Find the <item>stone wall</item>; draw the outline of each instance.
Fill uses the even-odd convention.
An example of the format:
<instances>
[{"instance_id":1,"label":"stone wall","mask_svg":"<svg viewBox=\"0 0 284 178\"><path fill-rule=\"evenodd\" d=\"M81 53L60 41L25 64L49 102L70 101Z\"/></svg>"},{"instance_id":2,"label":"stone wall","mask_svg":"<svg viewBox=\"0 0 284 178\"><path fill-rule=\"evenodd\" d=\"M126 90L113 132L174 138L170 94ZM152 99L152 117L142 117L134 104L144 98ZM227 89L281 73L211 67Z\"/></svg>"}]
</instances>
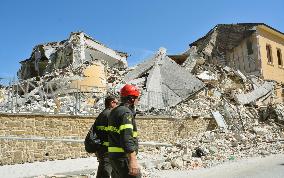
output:
<instances>
[{"instance_id":1,"label":"stone wall","mask_svg":"<svg viewBox=\"0 0 284 178\"><path fill-rule=\"evenodd\" d=\"M163 117L148 117L150 118L142 117L138 117L137 120L138 133L139 141L151 141L166 142L173 143L179 139L184 138L190 137L191 135L205 131L214 129L216 126L215 120L214 120L210 118L191 118L183 120L177 120L173 118Z\"/></svg>"},{"instance_id":2,"label":"stone wall","mask_svg":"<svg viewBox=\"0 0 284 178\"><path fill-rule=\"evenodd\" d=\"M2 114L0 117L0 165L24 163L27 162L41 161L62 159L73 158L86 157L91 156L85 152L83 142L67 142L66 139L83 140L93 122L95 117L73 116L51 115L12 115ZM137 117L138 132L140 141L148 141L171 142L175 141L179 138L187 137L195 133L207 130L211 130L214 126L214 123L212 119L201 119L203 118L180 120L178 121L172 118L166 117ZM51 141L47 139L57 139Z\"/></svg>"}]
</instances>

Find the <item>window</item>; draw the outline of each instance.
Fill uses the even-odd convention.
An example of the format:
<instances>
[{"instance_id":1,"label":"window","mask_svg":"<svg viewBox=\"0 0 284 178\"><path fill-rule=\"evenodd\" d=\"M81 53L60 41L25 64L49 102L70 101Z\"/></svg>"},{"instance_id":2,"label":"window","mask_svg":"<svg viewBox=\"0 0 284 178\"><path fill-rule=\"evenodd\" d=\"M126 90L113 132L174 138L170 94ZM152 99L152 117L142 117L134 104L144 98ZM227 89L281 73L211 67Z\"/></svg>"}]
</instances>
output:
<instances>
[{"instance_id":1,"label":"window","mask_svg":"<svg viewBox=\"0 0 284 178\"><path fill-rule=\"evenodd\" d=\"M279 49L277 49L277 54L278 64L279 66L283 66L282 55L281 50Z\"/></svg>"},{"instance_id":2,"label":"window","mask_svg":"<svg viewBox=\"0 0 284 178\"><path fill-rule=\"evenodd\" d=\"M267 57L268 63L272 64L272 53L271 46L270 45L266 45Z\"/></svg>"},{"instance_id":3,"label":"window","mask_svg":"<svg viewBox=\"0 0 284 178\"><path fill-rule=\"evenodd\" d=\"M248 56L249 55L253 54L252 42L248 40L246 43L247 49Z\"/></svg>"}]
</instances>

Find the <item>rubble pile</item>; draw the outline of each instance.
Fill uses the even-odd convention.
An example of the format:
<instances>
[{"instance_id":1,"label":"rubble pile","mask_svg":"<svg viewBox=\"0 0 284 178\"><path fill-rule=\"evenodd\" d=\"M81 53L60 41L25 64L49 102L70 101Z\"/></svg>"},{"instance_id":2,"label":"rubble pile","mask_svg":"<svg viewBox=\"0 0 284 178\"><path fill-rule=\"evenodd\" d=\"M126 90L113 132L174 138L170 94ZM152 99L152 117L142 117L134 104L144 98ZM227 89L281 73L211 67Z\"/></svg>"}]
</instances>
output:
<instances>
[{"instance_id":1,"label":"rubble pile","mask_svg":"<svg viewBox=\"0 0 284 178\"><path fill-rule=\"evenodd\" d=\"M0 111L9 113L26 112L66 114L92 114L99 113L104 107L104 97L108 94L118 95L120 88L126 83L134 84L141 90L141 97L137 109L139 114L148 115L166 115L181 120L187 118L214 118L218 127L214 130L201 133L190 138L183 138L172 143L174 147L142 147L138 156L140 160L148 159L152 161L143 163L143 174L150 178L155 171L172 169L177 170L185 170L203 167L210 167L226 161L250 157L263 156L280 153L284 153L284 147L282 143L284 139L284 104L273 102L275 98L274 92L275 83L271 81L266 81L254 75L244 75L241 71L222 65L218 65L207 62L201 54L219 54L216 44L222 45L224 37L221 32L228 27L220 26L212 31L204 38L195 42L199 47L193 46L180 56L186 60L179 66L177 56L170 56L166 54L166 49L162 48L151 58L132 68L126 68L126 54L112 50L82 33L72 33L68 40L36 46L28 60L22 61L22 66L19 72L20 81L14 82L8 87L0 86ZM237 37L248 28L237 27L234 33ZM222 46L223 51L233 45L236 41L228 46ZM94 77L89 79L88 68ZM94 79L98 79L98 83L94 83ZM91 85L86 84L87 79ZM161 155L156 157L152 155Z\"/></svg>"},{"instance_id":2,"label":"rubble pile","mask_svg":"<svg viewBox=\"0 0 284 178\"><path fill-rule=\"evenodd\" d=\"M12 113L21 112L53 113L74 114L92 114L97 113L103 109L103 105L102 100L108 92L110 92L114 85L122 80L122 75L126 72L127 64L126 59L128 54L111 49L82 32L72 32L68 39L62 41L46 43L37 45L33 48L31 56L27 59L21 62L21 67L17 74L20 81L13 81L12 84L1 91L0 102L0 108L2 112L8 112Z\"/></svg>"},{"instance_id":3,"label":"rubble pile","mask_svg":"<svg viewBox=\"0 0 284 178\"><path fill-rule=\"evenodd\" d=\"M182 78L186 81L190 81L192 85L198 84L194 94L188 93L186 96L182 95L185 91L172 87L172 91L176 94L181 93L179 97L169 94L168 91L163 90L163 86L169 86L164 78L165 74L163 76L159 71L155 73L155 62L166 60L163 56L165 56L163 49L160 49L156 56L144 62L131 72L127 73L124 79L125 81L139 86L142 91L139 110L146 111L142 114L170 115L176 118L205 117L212 117L212 112L218 111L224 116L229 119L228 122L236 122L235 125L239 125L240 118L243 123L243 125L251 119L258 117L258 107L259 105L263 106L273 98L273 83L264 81L255 76L245 76L239 71L226 66L226 67L211 64L207 63L192 50L193 54L189 54L190 57L185 61L186 65L183 65L179 72L184 70L188 71L187 66L190 66L190 70L192 75L190 79L185 77ZM189 60L193 61L192 56L193 56L197 59L194 63L194 65L189 65ZM175 73L177 69L172 70L168 69L169 73ZM173 75L171 76L167 76L167 78L173 78L177 79L178 77ZM154 72L155 80L149 75ZM150 84L153 80L155 84ZM183 83L185 81L179 81L179 83ZM245 102L242 101L246 98ZM179 87L179 85L174 85Z\"/></svg>"},{"instance_id":4,"label":"rubble pile","mask_svg":"<svg viewBox=\"0 0 284 178\"><path fill-rule=\"evenodd\" d=\"M157 160L153 166L144 166L143 170L147 177L152 177L157 170L166 170L170 169L177 170L189 170L201 168L207 168L224 162L237 160L252 157L267 156L273 154L284 154L284 147L283 143L284 139L284 134L280 127L275 124L268 125L259 122L258 125L253 127L249 130L244 132L232 132L234 131L223 132L219 130L209 131L197 135L193 137L176 141L173 147L145 148L141 149L144 156L147 152L149 155L162 155L163 159Z\"/></svg>"},{"instance_id":5,"label":"rubble pile","mask_svg":"<svg viewBox=\"0 0 284 178\"><path fill-rule=\"evenodd\" d=\"M122 52L116 51L109 48L82 32L71 32L69 38L65 40L57 42L53 42L36 45L33 49L30 58L20 62L22 66L18 72L18 78L25 80L37 76L43 76L51 72L55 69L62 69L67 67L71 67L75 70L83 64L91 61L98 60L106 62L112 67L118 67L118 68L127 66L126 57L127 59L127 54Z\"/></svg>"},{"instance_id":6,"label":"rubble pile","mask_svg":"<svg viewBox=\"0 0 284 178\"><path fill-rule=\"evenodd\" d=\"M272 154L284 153L284 147L282 142L284 141L283 126L283 120L284 108L282 103L273 103L274 95L274 83L269 81L265 81L255 76L246 76L239 71L226 66L226 67L206 63L202 58L197 55L189 55L188 61L183 67L203 83L203 87L192 95L188 95L187 98L168 108L168 110L171 116L179 119L188 118L215 118L218 125L223 130L215 130L202 133L191 138L182 139L175 142L173 147L147 148L142 148L143 158L147 152L150 155L164 155L155 164L143 165L143 172L146 177L154 177L156 171L160 170L175 169L173 170L194 169L204 167L210 167L223 162L227 161L260 156L266 156ZM146 74L141 75L141 68L131 73L133 74L136 81L140 79L140 87L147 91L150 88L148 82L150 74L149 70L155 70L150 68L145 68ZM153 108L144 114L163 114L165 110L151 105ZM195 61L192 56L195 56Z\"/></svg>"},{"instance_id":7,"label":"rubble pile","mask_svg":"<svg viewBox=\"0 0 284 178\"><path fill-rule=\"evenodd\" d=\"M75 114L92 114L100 112L103 108L103 98L107 93L118 94L119 89L126 83L131 83L139 87L141 91L140 105L136 108L144 115L168 115L175 118L180 118L203 117L210 118L214 112L223 116L228 125L233 125L237 130L245 129L246 123L259 116L259 106L264 107L274 98L273 89L273 83L265 81L255 76L245 76L239 71L226 66L221 66L208 63L196 52L196 48L192 47L187 51L188 57L182 66L179 65L166 55L166 49L162 48L151 58L145 61L133 68L117 68L109 65L109 63L103 60L93 59L82 62L80 65L70 65L64 68L55 68L51 72L44 75L30 78L19 82L19 85L14 85L7 90L1 89L0 107L2 112L35 112ZM93 87L82 90L75 81L83 80L86 77L84 72L89 66L102 65L105 78L100 79L104 87ZM280 107L278 110L284 109Z\"/></svg>"},{"instance_id":8,"label":"rubble pile","mask_svg":"<svg viewBox=\"0 0 284 178\"><path fill-rule=\"evenodd\" d=\"M273 104L275 105L270 104L266 105L268 106L264 108L260 108L260 114L259 119L262 121L271 122L275 122L280 125L283 126L284 126L284 105L280 103L278 104Z\"/></svg>"},{"instance_id":9,"label":"rubble pile","mask_svg":"<svg viewBox=\"0 0 284 178\"><path fill-rule=\"evenodd\" d=\"M135 69L126 74L124 81L127 83L131 83L133 84L138 83L144 87L140 87L142 92L140 101L138 109L142 111L157 109L165 110L168 107L174 106L179 103L198 92L201 88L205 87L203 83L189 72L172 60L166 55L166 48L160 48L158 52L151 58L138 65Z\"/></svg>"},{"instance_id":10,"label":"rubble pile","mask_svg":"<svg viewBox=\"0 0 284 178\"><path fill-rule=\"evenodd\" d=\"M105 88L93 87L86 92L81 91L80 88L72 87L72 81L82 80L85 77L82 71L88 67L98 63L97 59L92 61L89 61L82 64L75 69L70 66L63 69L56 69L51 72L41 77L35 77L12 84L13 86L1 89L0 100L0 108L2 112L26 112L43 113L76 114L92 114L100 112L104 108L103 99L108 91L109 93L114 84L113 80L118 81L122 81L122 76L127 70L123 69L111 68L105 63L102 61L106 75L106 83Z\"/></svg>"}]
</instances>

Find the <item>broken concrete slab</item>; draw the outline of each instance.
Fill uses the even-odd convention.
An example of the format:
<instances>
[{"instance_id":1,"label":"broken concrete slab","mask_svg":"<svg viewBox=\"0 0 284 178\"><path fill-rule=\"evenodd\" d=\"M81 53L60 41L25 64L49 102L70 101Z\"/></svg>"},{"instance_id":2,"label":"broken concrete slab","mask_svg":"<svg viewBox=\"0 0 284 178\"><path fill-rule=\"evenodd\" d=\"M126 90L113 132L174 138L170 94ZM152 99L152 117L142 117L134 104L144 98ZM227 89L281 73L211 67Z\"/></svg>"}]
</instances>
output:
<instances>
[{"instance_id":1,"label":"broken concrete slab","mask_svg":"<svg viewBox=\"0 0 284 178\"><path fill-rule=\"evenodd\" d=\"M146 89L148 99L151 98L148 102L148 105L151 107L158 109L163 109L165 108L165 104L164 99L162 87L162 78L160 70L160 64L156 63L152 70L149 72L149 76L147 78L147 84L146 82L147 91Z\"/></svg>"},{"instance_id":2,"label":"broken concrete slab","mask_svg":"<svg viewBox=\"0 0 284 178\"><path fill-rule=\"evenodd\" d=\"M145 75L147 79L146 85L141 97L140 102L140 109L145 108L152 109L150 108L160 109L164 109L169 106L173 106L181 101L186 99L204 87L204 84L184 68L180 66L168 57L164 48L160 48L160 49L154 57L144 62L126 75L124 81L130 81L136 78L141 77Z\"/></svg>"},{"instance_id":3,"label":"broken concrete slab","mask_svg":"<svg viewBox=\"0 0 284 178\"><path fill-rule=\"evenodd\" d=\"M205 86L204 85L204 84L193 75L174 62L174 61L167 57L166 56L163 60L163 64L161 68L161 75L163 78L163 85L167 86L179 96L183 99L187 99L190 96L198 91Z\"/></svg>"},{"instance_id":4,"label":"broken concrete slab","mask_svg":"<svg viewBox=\"0 0 284 178\"><path fill-rule=\"evenodd\" d=\"M197 52L197 48L194 46L190 48L183 54L189 55L188 56L182 65L184 67L191 72L195 66L199 56L198 56Z\"/></svg>"},{"instance_id":5,"label":"broken concrete slab","mask_svg":"<svg viewBox=\"0 0 284 178\"><path fill-rule=\"evenodd\" d=\"M274 88L274 82L269 82L265 81L261 86L250 92L245 94L239 94L235 95L235 99L238 103L243 104L248 104L256 101L261 98L266 96L267 95L271 94Z\"/></svg>"},{"instance_id":6,"label":"broken concrete slab","mask_svg":"<svg viewBox=\"0 0 284 178\"><path fill-rule=\"evenodd\" d=\"M268 130L266 128L258 127L253 127L252 129L255 134L263 136L268 133Z\"/></svg>"},{"instance_id":7,"label":"broken concrete slab","mask_svg":"<svg viewBox=\"0 0 284 178\"><path fill-rule=\"evenodd\" d=\"M156 59L158 56L156 55L152 57L151 58L146 60L135 67L134 70L133 70L129 72L125 75L124 80L125 82L129 82L129 81L134 79L139 78L144 74L148 72L150 69L151 68L152 68L155 63Z\"/></svg>"},{"instance_id":8,"label":"broken concrete slab","mask_svg":"<svg viewBox=\"0 0 284 178\"><path fill-rule=\"evenodd\" d=\"M243 81L244 82L248 81L247 80L247 78L240 70L237 70L233 72L240 77Z\"/></svg>"},{"instance_id":9,"label":"broken concrete slab","mask_svg":"<svg viewBox=\"0 0 284 178\"><path fill-rule=\"evenodd\" d=\"M239 117L239 114L237 113L235 108L230 103L226 102L224 102L224 106L223 104L225 116L231 120L233 120Z\"/></svg>"},{"instance_id":10,"label":"broken concrete slab","mask_svg":"<svg viewBox=\"0 0 284 178\"><path fill-rule=\"evenodd\" d=\"M227 130L227 125L223 117L220 113L219 111L213 111L211 112L213 116L216 121L217 124L219 128L223 128L221 129Z\"/></svg>"},{"instance_id":11,"label":"broken concrete slab","mask_svg":"<svg viewBox=\"0 0 284 178\"><path fill-rule=\"evenodd\" d=\"M214 80L218 80L217 76L214 76L216 75L208 71L203 71L203 72L197 75L196 75L199 79L204 80L210 80L208 81Z\"/></svg>"}]
</instances>

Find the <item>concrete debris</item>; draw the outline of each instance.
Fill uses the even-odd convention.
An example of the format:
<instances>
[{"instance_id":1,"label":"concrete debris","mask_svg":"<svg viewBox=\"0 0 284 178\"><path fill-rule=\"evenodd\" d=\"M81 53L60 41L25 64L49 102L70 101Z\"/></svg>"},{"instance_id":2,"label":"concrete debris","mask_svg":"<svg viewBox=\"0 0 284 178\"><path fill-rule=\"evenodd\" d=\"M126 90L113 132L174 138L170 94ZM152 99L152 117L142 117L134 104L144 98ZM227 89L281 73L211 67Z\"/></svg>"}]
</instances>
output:
<instances>
[{"instance_id":1,"label":"concrete debris","mask_svg":"<svg viewBox=\"0 0 284 178\"><path fill-rule=\"evenodd\" d=\"M166 55L166 49L162 48L153 57L132 68L120 68L112 67L102 60L90 60L79 65L76 69L71 65L62 69L55 69L51 72L44 75L31 78L13 83L10 87L2 88L0 98L0 108L2 112L14 113L21 112L38 112L64 114L92 114L97 113L103 109L103 100L106 93L117 94L125 82L138 86L142 92L140 100L140 104L137 109L143 114L156 115L168 115L177 119L188 118L214 118L211 111L218 111L223 118L229 129L238 130L248 130L247 123L255 123L258 117L265 115L265 112L260 112L260 108L250 107L249 103L257 103L257 106L266 106L268 101L273 100L272 94L273 85L271 82L265 81L255 76L244 76L240 73L229 67L224 67L208 63L202 63L196 62L192 71L187 70L186 66L180 66L173 60ZM280 117L282 108L278 105L279 109L274 109Z\"/></svg>"},{"instance_id":2,"label":"concrete debris","mask_svg":"<svg viewBox=\"0 0 284 178\"><path fill-rule=\"evenodd\" d=\"M189 72L177 64L166 55L166 49L160 48L155 56L137 66L134 70L128 73L124 78L125 82L129 82L141 77L147 76L146 79L145 87L141 88L142 93L139 110L159 109L164 109L167 107L175 106L177 104L186 99L204 87L204 84Z\"/></svg>"},{"instance_id":3,"label":"concrete debris","mask_svg":"<svg viewBox=\"0 0 284 178\"><path fill-rule=\"evenodd\" d=\"M247 80L246 76L239 70L235 70L237 71L234 71L236 75L237 75L242 78L243 82L246 82Z\"/></svg>"},{"instance_id":4,"label":"concrete debris","mask_svg":"<svg viewBox=\"0 0 284 178\"><path fill-rule=\"evenodd\" d=\"M256 24L250 23L252 24L249 23L245 24L218 24L203 37L190 44L190 46L195 46L197 47L197 51L198 53L202 53L208 56L224 56L225 52L232 49L239 44L240 41L245 38L252 34L252 33L256 30L252 28L256 26Z\"/></svg>"},{"instance_id":5,"label":"concrete debris","mask_svg":"<svg viewBox=\"0 0 284 178\"><path fill-rule=\"evenodd\" d=\"M0 103L1 112L15 113L19 112L24 113L44 113L67 114L94 114L99 112L104 108L103 99L107 93L112 92L113 84L122 82L122 75L128 71L124 69L118 69L114 67L110 68L107 63L105 63L95 60L82 64L74 70L71 66L69 66L63 69L56 69L49 73L41 77L34 77L26 80L15 82L4 91L3 97Z\"/></svg>"},{"instance_id":6,"label":"concrete debris","mask_svg":"<svg viewBox=\"0 0 284 178\"><path fill-rule=\"evenodd\" d=\"M274 99L273 90L273 83L252 75L248 76L239 71L227 66L218 65L207 62L206 54L222 56L222 51L234 46L234 42L228 44L232 46L224 46L222 41L226 40L221 32L234 28L233 35L243 38L240 34L248 31L250 27L220 25L215 28L202 39L198 40L185 52L179 55L166 55L166 48L161 48L153 57L132 68L127 68L126 58L127 54L110 49L85 34L81 32L72 33L68 39L63 41L37 45L33 50L30 58L21 62L22 66L18 73L21 80L13 83L8 87L2 88L0 94L0 108L2 112L35 112L77 114L91 114L98 113L103 107L103 99L108 92L117 95L121 87L126 83L131 83L140 88L142 95L140 99L140 104L137 108L142 114L157 115L167 115L179 119L191 117L216 118L218 122L222 117L230 130L248 130L246 123L253 122L260 116L268 117L257 106L265 106ZM273 107L273 112L280 117L282 108L278 105L279 109ZM212 115L212 111L217 111L219 115ZM218 50L215 45L223 47Z\"/></svg>"},{"instance_id":7,"label":"concrete debris","mask_svg":"<svg viewBox=\"0 0 284 178\"><path fill-rule=\"evenodd\" d=\"M284 105L281 103L271 104L271 103L259 109L259 119L262 121L268 121L277 122L278 124L282 124L284 127Z\"/></svg>"},{"instance_id":8,"label":"concrete debris","mask_svg":"<svg viewBox=\"0 0 284 178\"><path fill-rule=\"evenodd\" d=\"M18 72L18 77L23 80L34 77L39 76L43 76L48 73L52 72L55 69L62 69L70 66L75 69L81 66L81 64L89 62L89 61L98 60L105 62L107 62L109 66L114 66L118 68L125 68L127 65L126 59L128 54L113 50L105 46L82 32L75 32L71 33L69 39L58 42L54 42L42 44L35 46L33 50L30 58L20 62L21 64L21 68Z\"/></svg>"},{"instance_id":9,"label":"concrete debris","mask_svg":"<svg viewBox=\"0 0 284 178\"><path fill-rule=\"evenodd\" d=\"M248 104L256 101L261 98L267 98L270 94L271 96L274 88L274 83L272 82L264 82L261 86L250 92L245 94L238 94L234 97L236 97L236 101L241 104Z\"/></svg>"},{"instance_id":10,"label":"concrete debris","mask_svg":"<svg viewBox=\"0 0 284 178\"><path fill-rule=\"evenodd\" d=\"M218 130L201 133L186 139L182 139L175 141L173 141L176 146L172 147L161 147L149 150L144 150L143 154L156 155L161 155L165 158L164 162L158 164L155 168L148 169L143 166L144 172L148 175L153 174L159 170L167 170L171 169L176 170L190 170L211 167L222 163L251 157L266 156L273 154L283 154L284 150L283 143L281 143L281 136L279 132L280 127L276 125L274 126L268 126L259 124L258 127L253 127L249 130L241 133L229 131L227 132L221 132ZM210 142L205 141L210 138ZM257 132L252 132L253 130ZM189 150L191 150L189 155Z\"/></svg>"},{"instance_id":11,"label":"concrete debris","mask_svg":"<svg viewBox=\"0 0 284 178\"><path fill-rule=\"evenodd\" d=\"M172 160L171 162L171 166L174 168L177 167L175 168L181 169L183 166L183 161L182 157L178 157L178 158Z\"/></svg>"},{"instance_id":12,"label":"concrete debris","mask_svg":"<svg viewBox=\"0 0 284 178\"><path fill-rule=\"evenodd\" d=\"M252 129L255 134L257 135L261 135L262 136L268 133L268 130L266 128L258 127L253 127L253 129Z\"/></svg>"},{"instance_id":13,"label":"concrete debris","mask_svg":"<svg viewBox=\"0 0 284 178\"><path fill-rule=\"evenodd\" d=\"M284 105L282 104L277 104L275 110L277 116L277 120L282 123L284 123Z\"/></svg>"},{"instance_id":14,"label":"concrete debris","mask_svg":"<svg viewBox=\"0 0 284 178\"><path fill-rule=\"evenodd\" d=\"M146 60L134 68L135 69L129 72L125 75L124 80L126 82L128 82L137 78L143 77L141 76L146 73L155 63L156 58L159 58L159 54L156 55L158 56L155 56L147 60Z\"/></svg>"},{"instance_id":15,"label":"concrete debris","mask_svg":"<svg viewBox=\"0 0 284 178\"><path fill-rule=\"evenodd\" d=\"M194 46L192 47L184 53L187 55L188 55L188 56L182 65L184 67L191 72L194 68L196 64L198 59L200 59L200 58L197 53L197 48Z\"/></svg>"},{"instance_id":16,"label":"concrete debris","mask_svg":"<svg viewBox=\"0 0 284 178\"><path fill-rule=\"evenodd\" d=\"M202 80L217 80L217 78L214 74L209 72L210 71L206 71L202 72L202 73L197 75L198 78Z\"/></svg>"},{"instance_id":17,"label":"concrete debris","mask_svg":"<svg viewBox=\"0 0 284 178\"><path fill-rule=\"evenodd\" d=\"M211 128L206 132L197 134L188 138L172 140L170 144L157 144L153 142L147 142L148 145L157 145L153 147L143 147L138 156L148 159L154 159L153 155L162 155L149 164L145 161L142 171L145 176L150 178L157 169L167 170L172 169L176 170L195 169L212 166L227 161L257 156L263 156L284 152L283 142L284 138L284 103L276 103L274 94L274 82L263 80L259 77L243 73L230 67L217 64L208 63L202 54L224 56L222 52L232 48L243 36L243 32L250 34L250 26L245 27L237 25L234 31L230 31L235 38L230 42L223 44L229 34L219 33L232 26L220 26L216 27L203 38L193 43L191 48L182 55L166 55L166 48L161 48L153 57L132 68L127 68L126 59L127 55L110 49L80 32L71 34L68 40L38 45L34 48L30 58L21 62L22 66L18 73L21 80L12 82L9 86L0 86L0 111L4 113L41 113L83 115L87 114L91 115L99 113L104 107L104 97L108 94L118 95L121 87L127 82L136 85L142 92L138 108L138 114L149 115L167 115L176 119L193 118L206 118L215 119L218 127Z\"/></svg>"},{"instance_id":18,"label":"concrete debris","mask_svg":"<svg viewBox=\"0 0 284 178\"><path fill-rule=\"evenodd\" d=\"M219 111L213 111L212 114L214 118L215 119L217 124L219 128L221 128L225 130L227 130L227 124L226 124L224 119L222 115L221 115Z\"/></svg>"},{"instance_id":19,"label":"concrete debris","mask_svg":"<svg viewBox=\"0 0 284 178\"><path fill-rule=\"evenodd\" d=\"M34 49L30 58L21 62L21 69L18 71L19 81L12 81L10 85L4 89L1 93L5 93L0 99L0 108L2 112L15 113L21 112L36 113L88 114L92 114L97 113L103 109L103 105L98 101L104 98L107 93L114 93L114 86L121 82L124 75L128 72L126 59L128 54L113 50L96 41L82 32L71 33L68 40L37 45Z\"/></svg>"}]
</instances>

